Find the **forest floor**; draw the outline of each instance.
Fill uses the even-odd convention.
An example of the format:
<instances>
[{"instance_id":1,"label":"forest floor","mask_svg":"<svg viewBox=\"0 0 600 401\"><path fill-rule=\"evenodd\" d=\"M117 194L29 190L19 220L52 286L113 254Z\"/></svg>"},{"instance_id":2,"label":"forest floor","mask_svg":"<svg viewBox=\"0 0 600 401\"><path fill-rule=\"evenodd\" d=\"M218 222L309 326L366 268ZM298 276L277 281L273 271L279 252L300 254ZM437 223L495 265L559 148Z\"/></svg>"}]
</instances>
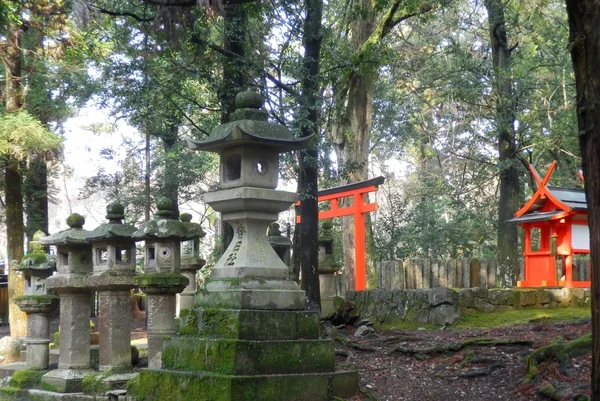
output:
<instances>
[{"instance_id":1,"label":"forest floor","mask_svg":"<svg viewBox=\"0 0 600 401\"><path fill-rule=\"evenodd\" d=\"M535 350L552 343L559 336L567 343L591 331L591 318L581 317L574 320L557 322L543 318L533 318L529 323L488 328L412 328L406 329L390 327L375 328L375 332L363 337L354 337L355 327L339 327L333 336L336 340L336 356L338 364L344 368L358 370L360 375L361 396L355 400L368 401L457 401L462 400L477 401L500 400L520 401L545 400L579 400L581 395L590 395L591 352L575 357L569 356L560 367L555 358L539 363L537 375L527 383L521 382L526 376L526 358Z\"/></svg>"}]
</instances>

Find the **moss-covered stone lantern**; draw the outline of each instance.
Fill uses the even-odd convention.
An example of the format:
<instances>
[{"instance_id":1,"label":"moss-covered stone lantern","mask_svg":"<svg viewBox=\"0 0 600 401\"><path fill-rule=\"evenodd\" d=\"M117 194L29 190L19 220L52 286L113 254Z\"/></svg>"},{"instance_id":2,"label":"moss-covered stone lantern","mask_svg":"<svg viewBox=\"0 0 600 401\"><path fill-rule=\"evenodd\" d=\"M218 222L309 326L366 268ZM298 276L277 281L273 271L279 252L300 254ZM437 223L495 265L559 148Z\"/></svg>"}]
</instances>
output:
<instances>
[{"instance_id":1,"label":"moss-covered stone lantern","mask_svg":"<svg viewBox=\"0 0 600 401\"><path fill-rule=\"evenodd\" d=\"M196 273L204 266L206 262L200 255L200 241L206 234L202 229L200 225L191 222L192 215L188 213L182 213L179 218L184 224L188 225L191 232L197 233L192 239L181 241L181 274L188 279L189 283L179 296L180 301L179 306L180 309L190 309L194 307L194 300L196 288Z\"/></svg>"},{"instance_id":2,"label":"moss-covered stone lantern","mask_svg":"<svg viewBox=\"0 0 600 401\"><path fill-rule=\"evenodd\" d=\"M47 369L49 365L49 316L58 306L59 300L57 296L47 294L45 280L51 275L55 268L55 260L44 252L38 240L45 235L41 230L34 234L31 244L32 251L25 256L16 270L23 272L25 279L24 295L15 298L14 302L27 316L27 334L26 341L27 347L26 364L29 369Z\"/></svg>"},{"instance_id":3,"label":"moss-covered stone lantern","mask_svg":"<svg viewBox=\"0 0 600 401\"><path fill-rule=\"evenodd\" d=\"M92 246L86 241L89 231L82 229L86 218L76 213L67 218L68 229L40 239L40 244L56 246L57 254L57 267L58 273L46 279L46 286L60 296L60 326L62 330L58 368L49 372L43 376L42 381L61 392L72 392L81 391L82 380L87 375L91 373L88 369L90 365L90 348L89 321L91 314L91 292L87 286L86 277L92 273Z\"/></svg>"},{"instance_id":4,"label":"moss-covered stone lantern","mask_svg":"<svg viewBox=\"0 0 600 401\"><path fill-rule=\"evenodd\" d=\"M233 241L214 267L205 287L196 294L196 309L182 311L180 318L180 335L164 339L162 366L141 371L131 395L137 399L148 401L161 401L171 398L174 387L180 399L215 398L225 401L243 400L320 401L354 397L358 391L358 373L335 371L334 342L319 338L319 312L305 311L305 294L289 276L287 267L272 248L266 236L269 224L278 219L278 213L287 209L298 199L296 194L277 190L279 153L305 147L311 138L295 138L286 127L268 122L267 112L261 109L263 99L257 92L246 91L236 97L236 110L231 117L231 122L216 128L206 141L188 141L193 149L215 151L221 154L221 190L205 194L204 199L234 230Z\"/></svg>"},{"instance_id":5,"label":"moss-covered stone lantern","mask_svg":"<svg viewBox=\"0 0 600 401\"><path fill-rule=\"evenodd\" d=\"M176 294L181 292L189 283L188 279L180 273L181 251L181 241L190 240L203 233L199 225L180 221L173 216L173 208L172 201L167 198L162 198L157 201L157 211L154 218L142 224L140 228L132 236L139 241L145 241L145 273L136 277L136 282L139 287L147 296L147 304L148 364L149 368L157 368L161 367L162 343L164 338L176 334L175 318L176 314Z\"/></svg>"},{"instance_id":6,"label":"moss-covered stone lantern","mask_svg":"<svg viewBox=\"0 0 600 401\"><path fill-rule=\"evenodd\" d=\"M31 252L25 255L16 270L23 272L25 279L25 284L24 295L43 295L47 294L46 284L45 280L56 271L56 258L52 255L46 253L39 241L41 238L46 236L43 231L39 230L33 234L33 240L30 242Z\"/></svg>"},{"instance_id":7,"label":"moss-covered stone lantern","mask_svg":"<svg viewBox=\"0 0 600 401\"><path fill-rule=\"evenodd\" d=\"M106 208L108 222L100 225L87 236L87 240L92 244L93 252L93 274L87 278L87 283L90 288L98 292L99 313L98 318L99 344L99 367L100 371L117 370L127 370L131 368L131 328L132 324L131 301L131 291L135 286L134 278L135 272L135 241L131 235L137 230L134 226L123 223L124 215L124 206L118 203L110 203Z\"/></svg>"},{"instance_id":8,"label":"moss-covered stone lantern","mask_svg":"<svg viewBox=\"0 0 600 401\"><path fill-rule=\"evenodd\" d=\"M340 264L335 263L334 255L334 238L332 232L333 225L331 221L324 221L321 226L321 230L319 234L318 243L318 264L320 288L321 306L322 313L326 315L334 311L334 298L341 295L341 276L336 273L342 268Z\"/></svg>"},{"instance_id":9,"label":"moss-covered stone lantern","mask_svg":"<svg viewBox=\"0 0 600 401\"><path fill-rule=\"evenodd\" d=\"M214 267L206 287L206 292L197 295L196 302L205 305L220 305L246 309L277 309L296 310L305 308L305 295L294 281L289 280L288 268L278 256L269 243L266 235L269 224L278 219L278 213L288 209L297 199L297 194L277 190L279 167L279 153L305 148L312 137L296 138L285 126L268 122L268 113L261 108L264 101L260 94L250 89L237 95L235 100L236 110L231 116L231 121L214 129L205 141L188 140L190 148L220 153L220 191L205 194L204 199L213 209L221 213L222 220L230 224L234 230L234 239Z\"/></svg>"}]
</instances>

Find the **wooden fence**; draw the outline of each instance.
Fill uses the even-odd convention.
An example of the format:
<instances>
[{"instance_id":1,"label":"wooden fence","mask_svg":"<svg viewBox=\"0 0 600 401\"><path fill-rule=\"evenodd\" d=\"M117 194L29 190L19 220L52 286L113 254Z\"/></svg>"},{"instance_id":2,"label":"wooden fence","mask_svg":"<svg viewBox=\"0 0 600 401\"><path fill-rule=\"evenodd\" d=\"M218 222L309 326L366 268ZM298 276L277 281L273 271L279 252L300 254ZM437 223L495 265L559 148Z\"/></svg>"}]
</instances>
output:
<instances>
[{"instance_id":1,"label":"wooden fence","mask_svg":"<svg viewBox=\"0 0 600 401\"><path fill-rule=\"evenodd\" d=\"M468 288L473 287L492 288L500 286L496 282L497 260L493 259L412 259L404 261L399 260L382 262L376 264L380 289L408 289L442 287L459 288ZM585 258L580 258L573 261L574 269L573 274L575 280L589 278L589 260ZM523 260L520 260L520 272L518 280L523 280Z\"/></svg>"}]
</instances>

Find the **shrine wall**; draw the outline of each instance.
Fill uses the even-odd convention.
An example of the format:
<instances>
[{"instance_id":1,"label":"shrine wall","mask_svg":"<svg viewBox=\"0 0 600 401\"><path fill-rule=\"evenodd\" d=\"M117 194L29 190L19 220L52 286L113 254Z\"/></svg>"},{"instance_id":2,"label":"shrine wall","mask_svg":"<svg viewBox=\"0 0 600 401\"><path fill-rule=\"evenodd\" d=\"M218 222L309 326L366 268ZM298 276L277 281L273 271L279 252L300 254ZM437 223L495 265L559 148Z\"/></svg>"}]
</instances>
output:
<instances>
[{"instance_id":1,"label":"shrine wall","mask_svg":"<svg viewBox=\"0 0 600 401\"><path fill-rule=\"evenodd\" d=\"M494 259L487 259L465 258L463 259L416 259L389 261L380 262L375 265L378 276L378 285L380 289L413 289L442 287L457 288L497 288L496 275L498 262ZM573 276L574 280L589 280L589 261L585 258L574 258L573 263L574 267ZM518 280L523 280L523 260L520 260L520 271Z\"/></svg>"}]
</instances>

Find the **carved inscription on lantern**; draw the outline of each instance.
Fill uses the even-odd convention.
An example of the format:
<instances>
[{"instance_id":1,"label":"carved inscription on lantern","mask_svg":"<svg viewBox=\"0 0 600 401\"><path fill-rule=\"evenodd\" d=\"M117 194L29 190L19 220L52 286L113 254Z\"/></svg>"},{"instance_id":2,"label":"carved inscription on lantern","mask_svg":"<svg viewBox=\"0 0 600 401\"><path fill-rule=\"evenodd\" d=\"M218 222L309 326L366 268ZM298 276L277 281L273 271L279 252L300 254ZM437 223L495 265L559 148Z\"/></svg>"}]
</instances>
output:
<instances>
[{"instance_id":1,"label":"carved inscription on lantern","mask_svg":"<svg viewBox=\"0 0 600 401\"><path fill-rule=\"evenodd\" d=\"M244 226L238 223L237 225L236 232L236 241L234 245L234 247L231 254L227 257L226 261L226 265L228 266L232 266L234 265L237 258L237 254L241 246L243 237L246 232Z\"/></svg>"}]
</instances>

